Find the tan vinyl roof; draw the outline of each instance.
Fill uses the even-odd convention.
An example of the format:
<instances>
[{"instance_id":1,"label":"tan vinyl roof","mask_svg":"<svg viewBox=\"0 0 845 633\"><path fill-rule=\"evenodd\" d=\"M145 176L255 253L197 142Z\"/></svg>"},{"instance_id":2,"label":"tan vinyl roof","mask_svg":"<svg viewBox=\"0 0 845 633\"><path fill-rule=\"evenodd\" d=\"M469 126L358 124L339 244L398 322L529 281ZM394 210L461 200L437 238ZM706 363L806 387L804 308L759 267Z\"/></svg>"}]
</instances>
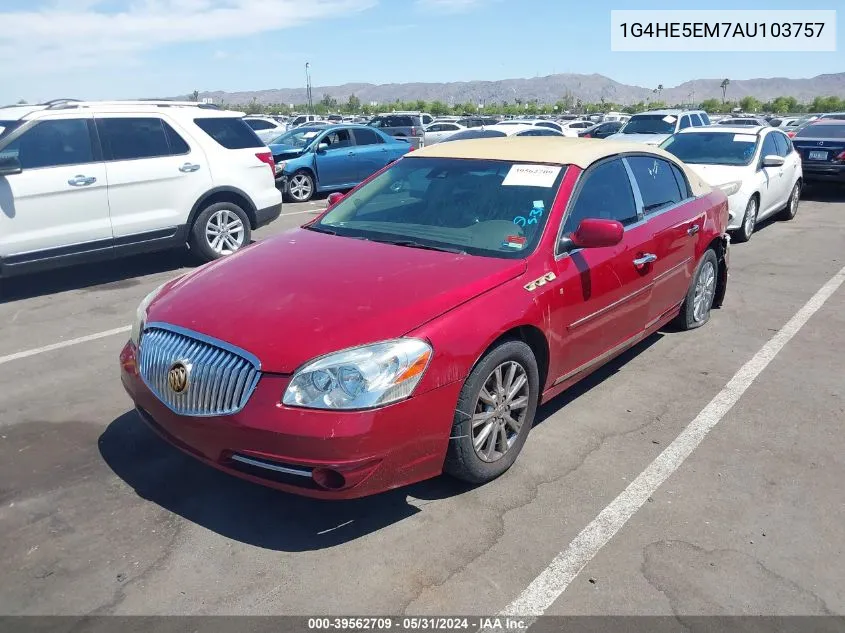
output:
<instances>
[{"instance_id":1,"label":"tan vinyl roof","mask_svg":"<svg viewBox=\"0 0 845 633\"><path fill-rule=\"evenodd\" d=\"M517 162L572 165L585 169L597 161L614 155L630 153L651 154L673 162L685 172L695 196L705 195L712 189L706 182L673 155L654 146L644 144L621 142L599 139L560 137L513 137L482 138L438 143L409 153L406 158L429 157L510 161Z\"/></svg>"}]
</instances>

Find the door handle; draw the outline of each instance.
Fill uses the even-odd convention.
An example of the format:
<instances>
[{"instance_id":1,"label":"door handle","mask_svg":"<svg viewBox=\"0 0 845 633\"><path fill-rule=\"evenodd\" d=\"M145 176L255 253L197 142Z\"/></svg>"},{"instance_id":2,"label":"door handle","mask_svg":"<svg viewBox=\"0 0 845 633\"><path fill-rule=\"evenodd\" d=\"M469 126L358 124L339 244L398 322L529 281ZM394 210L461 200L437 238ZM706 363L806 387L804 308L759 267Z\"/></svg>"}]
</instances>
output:
<instances>
[{"instance_id":1,"label":"door handle","mask_svg":"<svg viewBox=\"0 0 845 633\"><path fill-rule=\"evenodd\" d=\"M633 264L638 268L644 266L657 260L657 255L650 253L645 253L641 256L633 260Z\"/></svg>"},{"instance_id":2,"label":"door handle","mask_svg":"<svg viewBox=\"0 0 845 633\"><path fill-rule=\"evenodd\" d=\"M698 224L694 224L689 227L687 231L688 235L692 236L698 233L700 229L700 227Z\"/></svg>"},{"instance_id":3,"label":"door handle","mask_svg":"<svg viewBox=\"0 0 845 633\"><path fill-rule=\"evenodd\" d=\"M78 175L67 181L69 185L74 186L85 186L93 184L97 181L95 177L87 177L83 175Z\"/></svg>"},{"instance_id":4,"label":"door handle","mask_svg":"<svg viewBox=\"0 0 845 633\"><path fill-rule=\"evenodd\" d=\"M179 167L179 171L186 173L194 172L200 169L201 166L197 164L186 163Z\"/></svg>"}]
</instances>

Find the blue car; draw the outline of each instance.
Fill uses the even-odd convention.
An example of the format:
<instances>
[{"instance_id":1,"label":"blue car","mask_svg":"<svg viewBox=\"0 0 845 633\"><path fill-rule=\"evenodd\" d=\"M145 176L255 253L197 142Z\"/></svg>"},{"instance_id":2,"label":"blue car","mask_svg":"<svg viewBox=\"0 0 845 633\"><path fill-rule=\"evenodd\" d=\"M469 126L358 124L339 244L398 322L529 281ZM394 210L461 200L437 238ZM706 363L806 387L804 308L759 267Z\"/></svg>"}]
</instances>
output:
<instances>
[{"instance_id":1,"label":"blue car","mask_svg":"<svg viewBox=\"0 0 845 633\"><path fill-rule=\"evenodd\" d=\"M316 192L328 192L352 188L377 171L401 157L412 148L408 142L391 136L371 127L360 125L331 125L327 126L306 126L298 127L278 137L269 144L276 164L277 184L287 198L294 202L307 202Z\"/></svg>"}]
</instances>

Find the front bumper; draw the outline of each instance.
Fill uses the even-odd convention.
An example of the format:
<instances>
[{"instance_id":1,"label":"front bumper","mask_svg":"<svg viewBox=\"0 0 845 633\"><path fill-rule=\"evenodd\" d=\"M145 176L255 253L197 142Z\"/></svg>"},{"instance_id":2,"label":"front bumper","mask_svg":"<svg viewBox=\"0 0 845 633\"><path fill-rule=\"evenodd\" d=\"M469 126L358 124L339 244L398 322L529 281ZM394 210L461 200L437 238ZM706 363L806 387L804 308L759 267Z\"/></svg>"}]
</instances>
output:
<instances>
[{"instance_id":1,"label":"front bumper","mask_svg":"<svg viewBox=\"0 0 845 633\"><path fill-rule=\"evenodd\" d=\"M292 493L318 498L341 499L361 497L385 491L439 475L442 470L461 383L455 382L379 409L364 411L327 411L284 407L280 400L291 377L263 373L245 408L232 415L216 417L189 417L175 414L152 393L138 374L135 345L128 342L120 355L121 381L143 420L158 434L177 448L213 467L243 479Z\"/></svg>"},{"instance_id":2,"label":"front bumper","mask_svg":"<svg viewBox=\"0 0 845 633\"><path fill-rule=\"evenodd\" d=\"M729 209L727 230L732 231L741 228L743 223L746 209L750 198L750 194L740 191L728 197L728 205Z\"/></svg>"}]
</instances>

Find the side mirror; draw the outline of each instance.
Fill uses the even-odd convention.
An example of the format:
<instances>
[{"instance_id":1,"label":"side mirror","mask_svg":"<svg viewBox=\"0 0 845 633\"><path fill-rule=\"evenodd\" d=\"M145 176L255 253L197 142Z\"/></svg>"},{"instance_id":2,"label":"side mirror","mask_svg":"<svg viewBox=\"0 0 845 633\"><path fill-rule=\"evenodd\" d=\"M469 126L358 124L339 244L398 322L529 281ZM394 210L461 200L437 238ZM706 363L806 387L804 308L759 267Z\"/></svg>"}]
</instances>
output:
<instances>
[{"instance_id":1,"label":"side mirror","mask_svg":"<svg viewBox=\"0 0 845 633\"><path fill-rule=\"evenodd\" d=\"M344 194L339 192L334 192L329 195L327 201L327 208L330 208L334 206L344 198Z\"/></svg>"},{"instance_id":2,"label":"side mirror","mask_svg":"<svg viewBox=\"0 0 845 633\"><path fill-rule=\"evenodd\" d=\"M17 156L6 156L4 157L0 157L0 176L5 176L18 174L22 172L22 167Z\"/></svg>"},{"instance_id":3,"label":"side mirror","mask_svg":"<svg viewBox=\"0 0 845 633\"><path fill-rule=\"evenodd\" d=\"M766 155L763 159L763 167L779 167L784 165L785 161L784 157L777 155Z\"/></svg>"},{"instance_id":4,"label":"side mirror","mask_svg":"<svg viewBox=\"0 0 845 633\"><path fill-rule=\"evenodd\" d=\"M586 218L581 221L576 230L567 239L571 248L597 248L615 246L622 241L624 233L624 227L619 221L607 219Z\"/></svg>"},{"instance_id":5,"label":"side mirror","mask_svg":"<svg viewBox=\"0 0 845 633\"><path fill-rule=\"evenodd\" d=\"M329 144L325 143L319 143L317 147L317 152L319 153L323 153L329 148Z\"/></svg>"}]
</instances>

